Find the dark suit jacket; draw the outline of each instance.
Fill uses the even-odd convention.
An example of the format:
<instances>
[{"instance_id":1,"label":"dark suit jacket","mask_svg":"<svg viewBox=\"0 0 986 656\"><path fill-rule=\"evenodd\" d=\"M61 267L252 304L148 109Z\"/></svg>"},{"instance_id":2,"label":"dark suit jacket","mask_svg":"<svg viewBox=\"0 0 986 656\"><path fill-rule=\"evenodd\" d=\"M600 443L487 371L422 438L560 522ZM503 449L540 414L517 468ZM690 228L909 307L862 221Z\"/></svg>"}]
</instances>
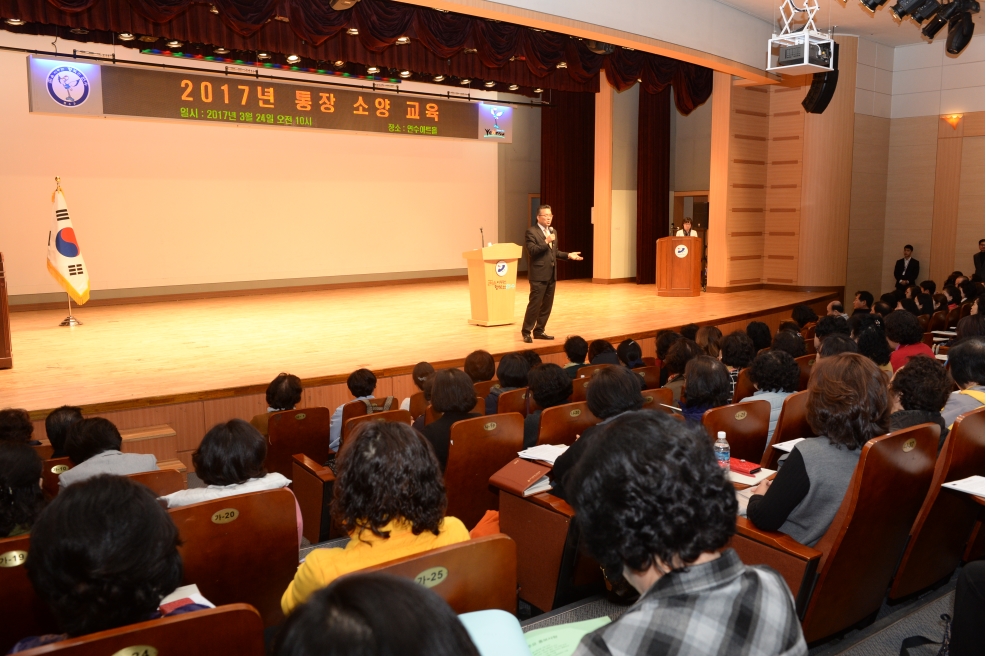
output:
<instances>
[{"instance_id":1,"label":"dark suit jacket","mask_svg":"<svg viewBox=\"0 0 986 656\"><path fill-rule=\"evenodd\" d=\"M539 225L531 226L526 232L525 244L530 260L528 271L528 280L533 281L549 281L555 279L556 258L568 259L569 254L558 250L557 234L554 228L549 228L550 234L555 235L556 239L550 245L546 242L544 233Z\"/></svg>"},{"instance_id":2,"label":"dark suit jacket","mask_svg":"<svg viewBox=\"0 0 986 656\"><path fill-rule=\"evenodd\" d=\"M983 282L984 278L984 256L986 253L980 252L976 252L973 257L975 271L973 275L972 280L976 282Z\"/></svg>"},{"instance_id":3,"label":"dark suit jacket","mask_svg":"<svg viewBox=\"0 0 986 656\"><path fill-rule=\"evenodd\" d=\"M905 273L904 266L904 258L897 260L894 270L894 276L895 286L901 280L907 280L909 285L915 285L919 275L920 267L919 261L912 257Z\"/></svg>"}]
</instances>

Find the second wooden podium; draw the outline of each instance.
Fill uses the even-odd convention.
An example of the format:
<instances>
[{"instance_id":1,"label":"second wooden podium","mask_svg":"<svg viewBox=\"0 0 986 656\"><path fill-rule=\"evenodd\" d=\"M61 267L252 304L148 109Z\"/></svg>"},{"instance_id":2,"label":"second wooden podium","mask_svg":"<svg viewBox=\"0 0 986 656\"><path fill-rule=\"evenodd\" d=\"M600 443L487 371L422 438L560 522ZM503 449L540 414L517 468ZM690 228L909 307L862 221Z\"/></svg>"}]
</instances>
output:
<instances>
[{"instance_id":1,"label":"second wooden podium","mask_svg":"<svg viewBox=\"0 0 986 656\"><path fill-rule=\"evenodd\" d=\"M501 243L478 249L464 252L463 257L467 260L471 307L470 324L485 326L505 325L514 323L514 308L518 263L522 253L522 247L512 243Z\"/></svg>"},{"instance_id":2,"label":"second wooden podium","mask_svg":"<svg viewBox=\"0 0 986 656\"><path fill-rule=\"evenodd\" d=\"M700 237L666 237L657 240L657 295L662 296L698 296L701 291L702 258L703 242Z\"/></svg>"}]
</instances>

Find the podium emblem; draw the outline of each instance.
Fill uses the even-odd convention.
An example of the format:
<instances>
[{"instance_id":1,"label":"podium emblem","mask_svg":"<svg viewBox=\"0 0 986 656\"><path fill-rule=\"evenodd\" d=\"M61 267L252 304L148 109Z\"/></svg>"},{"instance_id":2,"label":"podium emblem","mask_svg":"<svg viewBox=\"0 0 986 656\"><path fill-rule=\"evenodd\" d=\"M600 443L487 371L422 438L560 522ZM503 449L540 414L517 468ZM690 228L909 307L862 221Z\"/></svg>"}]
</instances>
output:
<instances>
[{"instance_id":1,"label":"podium emblem","mask_svg":"<svg viewBox=\"0 0 986 656\"><path fill-rule=\"evenodd\" d=\"M688 254L688 248L685 244L680 244L675 247L675 253L676 257L681 258L685 258Z\"/></svg>"},{"instance_id":2,"label":"podium emblem","mask_svg":"<svg viewBox=\"0 0 986 656\"><path fill-rule=\"evenodd\" d=\"M501 277L506 276L508 269L508 265L506 261L501 260L496 263L495 267L495 271L497 275Z\"/></svg>"}]
</instances>

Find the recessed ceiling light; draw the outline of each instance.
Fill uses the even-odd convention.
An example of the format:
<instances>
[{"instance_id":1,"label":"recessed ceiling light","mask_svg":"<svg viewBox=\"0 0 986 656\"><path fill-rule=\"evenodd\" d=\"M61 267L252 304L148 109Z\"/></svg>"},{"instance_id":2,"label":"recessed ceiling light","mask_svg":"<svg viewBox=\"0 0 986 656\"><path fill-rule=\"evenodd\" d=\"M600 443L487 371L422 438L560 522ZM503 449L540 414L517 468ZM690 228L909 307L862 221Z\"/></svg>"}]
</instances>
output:
<instances>
[{"instance_id":1,"label":"recessed ceiling light","mask_svg":"<svg viewBox=\"0 0 986 656\"><path fill-rule=\"evenodd\" d=\"M533 92L539 94L543 93L543 89L541 88L535 88Z\"/></svg>"},{"instance_id":2,"label":"recessed ceiling light","mask_svg":"<svg viewBox=\"0 0 986 656\"><path fill-rule=\"evenodd\" d=\"M411 39L407 36L401 36L396 39L396 43L401 45L405 44L409 44Z\"/></svg>"},{"instance_id":3,"label":"recessed ceiling light","mask_svg":"<svg viewBox=\"0 0 986 656\"><path fill-rule=\"evenodd\" d=\"M401 70L399 74L400 77L406 79L406 78L410 78L412 74L409 70Z\"/></svg>"},{"instance_id":4,"label":"recessed ceiling light","mask_svg":"<svg viewBox=\"0 0 986 656\"><path fill-rule=\"evenodd\" d=\"M367 67L366 72L369 74L374 74L379 73L380 69L378 67L374 66L369 66L371 67Z\"/></svg>"},{"instance_id":5,"label":"recessed ceiling light","mask_svg":"<svg viewBox=\"0 0 986 656\"><path fill-rule=\"evenodd\" d=\"M350 27L352 28L348 28L346 33L351 36L357 36L359 33L358 29L354 27Z\"/></svg>"},{"instance_id":6,"label":"recessed ceiling light","mask_svg":"<svg viewBox=\"0 0 986 656\"><path fill-rule=\"evenodd\" d=\"M265 60L270 59L270 54L269 54L265 52L258 52L257 57L261 60Z\"/></svg>"},{"instance_id":7,"label":"recessed ceiling light","mask_svg":"<svg viewBox=\"0 0 986 656\"><path fill-rule=\"evenodd\" d=\"M25 21L21 19L9 18L5 20L6 24L13 26L17 26L24 25Z\"/></svg>"},{"instance_id":8,"label":"recessed ceiling light","mask_svg":"<svg viewBox=\"0 0 986 656\"><path fill-rule=\"evenodd\" d=\"M515 84L510 84L512 85L509 85L508 89L512 91L515 91L519 89L519 85Z\"/></svg>"},{"instance_id":9,"label":"recessed ceiling light","mask_svg":"<svg viewBox=\"0 0 986 656\"><path fill-rule=\"evenodd\" d=\"M288 63L295 64L301 61L301 57L295 54L291 54L286 57L286 60Z\"/></svg>"},{"instance_id":10,"label":"recessed ceiling light","mask_svg":"<svg viewBox=\"0 0 986 656\"><path fill-rule=\"evenodd\" d=\"M70 31L71 33L79 35L85 35L89 33L90 32L86 29L82 28L72 28Z\"/></svg>"},{"instance_id":11,"label":"recessed ceiling light","mask_svg":"<svg viewBox=\"0 0 986 656\"><path fill-rule=\"evenodd\" d=\"M131 41L135 39L135 37L131 32L118 33L118 38L122 41Z\"/></svg>"},{"instance_id":12,"label":"recessed ceiling light","mask_svg":"<svg viewBox=\"0 0 986 656\"><path fill-rule=\"evenodd\" d=\"M345 65L345 61L341 60L337 60L333 63L335 67L340 68L344 66Z\"/></svg>"},{"instance_id":13,"label":"recessed ceiling light","mask_svg":"<svg viewBox=\"0 0 986 656\"><path fill-rule=\"evenodd\" d=\"M214 49L214 53L217 54L221 55L228 54L229 50L223 47L218 47Z\"/></svg>"},{"instance_id":14,"label":"recessed ceiling light","mask_svg":"<svg viewBox=\"0 0 986 656\"><path fill-rule=\"evenodd\" d=\"M567 62L563 61L556 63L556 68L559 69L566 69L567 67Z\"/></svg>"},{"instance_id":15,"label":"recessed ceiling light","mask_svg":"<svg viewBox=\"0 0 986 656\"><path fill-rule=\"evenodd\" d=\"M433 77L433 81L436 82L441 82L445 80L445 76L443 75L437 75Z\"/></svg>"},{"instance_id":16,"label":"recessed ceiling light","mask_svg":"<svg viewBox=\"0 0 986 656\"><path fill-rule=\"evenodd\" d=\"M463 48L463 53L469 54L476 53L478 49L474 48Z\"/></svg>"},{"instance_id":17,"label":"recessed ceiling light","mask_svg":"<svg viewBox=\"0 0 986 656\"><path fill-rule=\"evenodd\" d=\"M494 81L486 81L484 84L485 87L490 88L494 87L497 83Z\"/></svg>"},{"instance_id":18,"label":"recessed ceiling light","mask_svg":"<svg viewBox=\"0 0 986 656\"><path fill-rule=\"evenodd\" d=\"M183 44L180 41L176 40L171 40L167 42L167 46L170 48L181 48Z\"/></svg>"},{"instance_id":19,"label":"recessed ceiling light","mask_svg":"<svg viewBox=\"0 0 986 656\"><path fill-rule=\"evenodd\" d=\"M463 85L468 85L471 83L471 79L467 78L464 78L460 80L460 84Z\"/></svg>"}]
</instances>

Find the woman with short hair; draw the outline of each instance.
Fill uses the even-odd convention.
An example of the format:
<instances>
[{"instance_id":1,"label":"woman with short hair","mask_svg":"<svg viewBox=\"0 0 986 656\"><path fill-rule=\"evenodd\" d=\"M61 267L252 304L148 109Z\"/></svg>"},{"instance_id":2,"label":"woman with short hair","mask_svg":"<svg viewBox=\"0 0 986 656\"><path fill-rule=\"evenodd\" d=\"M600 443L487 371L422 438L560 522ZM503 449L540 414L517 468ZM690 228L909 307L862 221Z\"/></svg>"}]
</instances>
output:
<instances>
[{"instance_id":1,"label":"woman with short hair","mask_svg":"<svg viewBox=\"0 0 986 656\"><path fill-rule=\"evenodd\" d=\"M722 339L719 358L726 367L731 379L731 391L735 394L735 387L741 370L750 366L756 356L757 351L753 341L744 331L734 331Z\"/></svg>"},{"instance_id":2,"label":"woman with short hair","mask_svg":"<svg viewBox=\"0 0 986 656\"><path fill-rule=\"evenodd\" d=\"M28 533L46 504L41 487L43 461L31 446L21 443L0 441L0 538L11 537Z\"/></svg>"},{"instance_id":3,"label":"woman with short hair","mask_svg":"<svg viewBox=\"0 0 986 656\"><path fill-rule=\"evenodd\" d=\"M915 315L905 310L894 310L885 319L885 333L888 344L893 350L890 357L890 363L894 373L912 357L922 355L933 358L936 356L931 348L922 341L924 332Z\"/></svg>"},{"instance_id":4,"label":"woman with short hair","mask_svg":"<svg viewBox=\"0 0 986 656\"><path fill-rule=\"evenodd\" d=\"M493 356L488 352L484 350L476 350L469 354L464 361L464 370L473 382L484 382L492 380L495 374L496 367Z\"/></svg>"},{"instance_id":5,"label":"woman with short hair","mask_svg":"<svg viewBox=\"0 0 986 656\"><path fill-rule=\"evenodd\" d=\"M681 411L686 420L700 424L706 410L730 404L732 397L731 380L725 367L719 360L708 355L700 355L687 363L685 373L685 384Z\"/></svg>"},{"instance_id":6,"label":"woman with short hair","mask_svg":"<svg viewBox=\"0 0 986 656\"><path fill-rule=\"evenodd\" d=\"M695 341L705 354L718 359L720 352L720 346L723 336L721 330L714 326L703 326L697 331Z\"/></svg>"},{"instance_id":7,"label":"woman with short hair","mask_svg":"<svg viewBox=\"0 0 986 656\"><path fill-rule=\"evenodd\" d=\"M74 467L60 474L58 484L61 489L90 477L105 473L123 475L159 470L154 454L121 453L122 437L114 424L103 417L94 417L80 420L72 424L65 442L65 450Z\"/></svg>"},{"instance_id":8,"label":"woman with short hair","mask_svg":"<svg viewBox=\"0 0 986 656\"><path fill-rule=\"evenodd\" d=\"M485 414L497 414L499 396L505 392L527 386L527 378L530 367L528 360L521 353L508 353L502 357L496 371L498 385L491 388L485 400Z\"/></svg>"},{"instance_id":9,"label":"woman with short hair","mask_svg":"<svg viewBox=\"0 0 986 656\"><path fill-rule=\"evenodd\" d=\"M703 353L700 347L692 340L683 338L676 341L668 351L664 366L668 373L668 378L663 387L672 390L674 403L681 403L681 392L685 385L685 372L688 362Z\"/></svg>"},{"instance_id":10,"label":"woman with short hair","mask_svg":"<svg viewBox=\"0 0 986 656\"><path fill-rule=\"evenodd\" d=\"M537 445L541 416L544 409L568 403L573 392L572 380L563 368L556 364L548 363L539 365L531 369L528 378L528 383L531 395L538 408L529 412L525 418L524 427L524 448L529 448Z\"/></svg>"},{"instance_id":11,"label":"woman with short hair","mask_svg":"<svg viewBox=\"0 0 986 656\"><path fill-rule=\"evenodd\" d=\"M750 372L750 378L756 388L756 392L750 397L745 398L740 402L746 402L762 400L768 401L770 405L770 413L768 431L768 445L772 437L785 399L792 394L797 391L800 374L798 365L787 352L773 349L757 356L752 365Z\"/></svg>"},{"instance_id":12,"label":"woman with short hair","mask_svg":"<svg viewBox=\"0 0 986 656\"><path fill-rule=\"evenodd\" d=\"M767 480L758 485L749 501L747 516L760 529L785 533L802 544L814 546L829 528L847 491L860 456L861 448L868 440L888 432L891 407L883 374L873 362L861 355L847 353L817 361L812 368L806 403L807 422L819 437L808 438L795 445L785 463L772 482Z\"/></svg>"},{"instance_id":13,"label":"woman with short hair","mask_svg":"<svg viewBox=\"0 0 986 656\"><path fill-rule=\"evenodd\" d=\"M332 518L351 538L346 547L317 549L308 554L281 599L282 609L287 616L313 593L345 574L382 563L468 540L470 534L458 518L444 516L447 505L446 493L439 463L427 440L409 426L395 422L369 422L358 426L347 439L346 446L338 456L337 477L333 492Z\"/></svg>"},{"instance_id":14,"label":"woman with short hair","mask_svg":"<svg viewBox=\"0 0 986 656\"><path fill-rule=\"evenodd\" d=\"M271 381L266 390L265 397L267 408L265 413L254 416L250 422L264 437L268 436L268 429L269 417L271 413L294 409L300 403L302 396L302 384L300 378L294 375L282 372Z\"/></svg>"},{"instance_id":15,"label":"woman with short hair","mask_svg":"<svg viewBox=\"0 0 986 656\"><path fill-rule=\"evenodd\" d=\"M920 356L912 358L896 372L890 383L890 394L892 403L889 430L895 431L925 423L936 423L941 429L938 448L940 452L949 432L942 414L942 410L947 402L953 386L953 381L943 364L932 358Z\"/></svg>"},{"instance_id":16,"label":"woman with short hair","mask_svg":"<svg viewBox=\"0 0 986 656\"><path fill-rule=\"evenodd\" d=\"M431 380L430 402L433 411L442 414L439 418L423 427L422 432L424 436L431 444L443 472L447 464L452 424L456 422L481 416L473 411L478 402L471 379L459 369L444 369L435 373Z\"/></svg>"}]
</instances>

